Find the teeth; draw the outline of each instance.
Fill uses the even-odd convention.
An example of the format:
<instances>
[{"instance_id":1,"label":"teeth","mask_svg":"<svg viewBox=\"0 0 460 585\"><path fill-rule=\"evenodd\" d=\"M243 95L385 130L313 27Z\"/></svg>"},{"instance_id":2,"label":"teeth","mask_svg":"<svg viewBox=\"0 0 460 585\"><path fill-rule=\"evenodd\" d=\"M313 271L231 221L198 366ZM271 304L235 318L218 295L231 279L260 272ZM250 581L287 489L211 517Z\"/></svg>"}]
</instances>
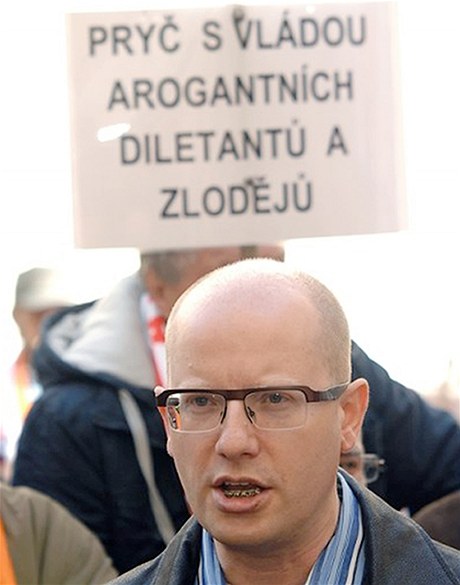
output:
<instances>
[{"instance_id":1,"label":"teeth","mask_svg":"<svg viewBox=\"0 0 460 585\"><path fill-rule=\"evenodd\" d=\"M257 486L251 487L250 484L225 484L221 487L223 487L224 495L229 498L236 497L252 497L260 493L261 489Z\"/></svg>"}]
</instances>

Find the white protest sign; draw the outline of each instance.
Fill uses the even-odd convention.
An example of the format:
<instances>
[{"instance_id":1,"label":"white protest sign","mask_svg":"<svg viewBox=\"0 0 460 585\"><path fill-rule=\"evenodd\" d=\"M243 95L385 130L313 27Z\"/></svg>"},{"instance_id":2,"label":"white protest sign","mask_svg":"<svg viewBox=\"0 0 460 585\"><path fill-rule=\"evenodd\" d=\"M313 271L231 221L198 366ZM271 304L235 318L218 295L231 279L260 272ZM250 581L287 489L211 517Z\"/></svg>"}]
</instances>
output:
<instances>
[{"instance_id":1,"label":"white protest sign","mask_svg":"<svg viewBox=\"0 0 460 585\"><path fill-rule=\"evenodd\" d=\"M136 246L142 250L276 241L299 237L392 231L404 227L401 127L394 3L383 3L294 6L230 6L211 9L79 14L68 15L71 115L76 241L82 247Z\"/></svg>"}]
</instances>

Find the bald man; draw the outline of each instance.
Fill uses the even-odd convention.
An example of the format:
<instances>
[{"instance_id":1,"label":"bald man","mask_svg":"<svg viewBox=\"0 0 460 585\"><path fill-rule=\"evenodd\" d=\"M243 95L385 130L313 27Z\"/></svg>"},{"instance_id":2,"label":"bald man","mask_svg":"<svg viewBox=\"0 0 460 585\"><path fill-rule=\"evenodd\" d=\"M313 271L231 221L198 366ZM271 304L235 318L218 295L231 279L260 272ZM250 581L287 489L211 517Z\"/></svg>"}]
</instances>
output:
<instances>
[{"instance_id":1,"label":"bald man","mask_svg":"<svg viewBox=\"0 0 460 585\"><path fill-rule=\"evenodd\" d=\"M187 290L173 308L166 326L167 384L156 388L157 401L166 426L168 451L174 461L194 516L158 558L112 582L121 585L186 584L215 585L253 585L381 584L456 583L460 578L460 553L430 540L423 530L338 469L341 454L352 449L359 437L368 402L368 383L362 378L351 380L350 341L347 322L339 303L326 287L311 277L273 260L246 260L214 271Z\"/></svg>"}]
</instances>

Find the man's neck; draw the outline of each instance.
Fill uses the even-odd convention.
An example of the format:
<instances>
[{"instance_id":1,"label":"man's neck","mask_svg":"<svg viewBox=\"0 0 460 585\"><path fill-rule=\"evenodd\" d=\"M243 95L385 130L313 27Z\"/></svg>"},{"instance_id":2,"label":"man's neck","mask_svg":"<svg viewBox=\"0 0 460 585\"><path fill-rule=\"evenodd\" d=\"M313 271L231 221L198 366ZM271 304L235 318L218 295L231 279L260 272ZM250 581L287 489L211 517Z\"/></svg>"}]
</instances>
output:
<instances>
[{"instance_id":1,"label":"man's neck","mask_svg":"<svg viewBox=\"0 0 460 585\"><path fill-rule=\"evenodd\" d=\"M227 585L281 585L304 585L308 577L310 571L321 551L316 556L315 560L311 559L307 560L304 551L300 552L293 552L284 558L279 556L262 559L259 557L250 556L245 558L239 555L229 555L229 558L220 560L224 572Z\"/></svg>"},{"instance_id":2,"label":"man's neck","mask_svg":"<svg viewBox=\"0 0 460 585\"><path fill-rule=\"evenodd\" d=\"M262 545L258 550L255 546L247 549L226 546L221 543L215 541L217 555L228 585L292 585L304 585L314 564L332 537L336 528L339 514L339 503L337 499L337 506L328 514L323 516L310 532L311 537L297 540L293 537L284 547L281 543L277 543L271 548Z\"/></svg>"}]
</instances>

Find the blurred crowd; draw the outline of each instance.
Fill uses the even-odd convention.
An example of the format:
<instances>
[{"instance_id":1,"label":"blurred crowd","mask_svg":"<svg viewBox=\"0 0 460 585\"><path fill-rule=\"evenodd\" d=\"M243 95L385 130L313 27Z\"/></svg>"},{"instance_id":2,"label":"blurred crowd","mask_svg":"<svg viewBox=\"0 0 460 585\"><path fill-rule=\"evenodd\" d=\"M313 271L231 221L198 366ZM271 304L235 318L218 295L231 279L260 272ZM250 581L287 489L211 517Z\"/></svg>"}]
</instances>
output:
<instances>
[{"instance_id":1,"label":"blurred crowd","mask_svg":"<svg viewBox=\"0 0 460 585\"><path fill-rule=\"evenodd\" d=\"M152 391L155 384L166 385L164 327L177 298L197 280L218 267L250 257L268 257L283 262L284 247L276 244L142 253L139 272L125 278L101 299L78 305L62 274L48 267L35 267L18 275L12 313L24 344L11 369L10 386L2 389L2 410L0 436L1 511L3 564L18 583L102 583L158 555L191 514L172 460L166 451L166 438ZM434 405L393 379L353 341L352 346L352 378L364 377L370 384L369 407L359 441L341 457L340 467L404 515L411 516L435 539L460 549L460 430L455 403L452 412ZM72 550L79 551L75 563L79 570L71 567ZM63 555L67 560L68 575L59 565ZM27 529L31 522L41 527L36 534ZM34 558L29 566L17 559ZM83 559L87 572L78 574Z\"/></svg>"}]
</instances>

